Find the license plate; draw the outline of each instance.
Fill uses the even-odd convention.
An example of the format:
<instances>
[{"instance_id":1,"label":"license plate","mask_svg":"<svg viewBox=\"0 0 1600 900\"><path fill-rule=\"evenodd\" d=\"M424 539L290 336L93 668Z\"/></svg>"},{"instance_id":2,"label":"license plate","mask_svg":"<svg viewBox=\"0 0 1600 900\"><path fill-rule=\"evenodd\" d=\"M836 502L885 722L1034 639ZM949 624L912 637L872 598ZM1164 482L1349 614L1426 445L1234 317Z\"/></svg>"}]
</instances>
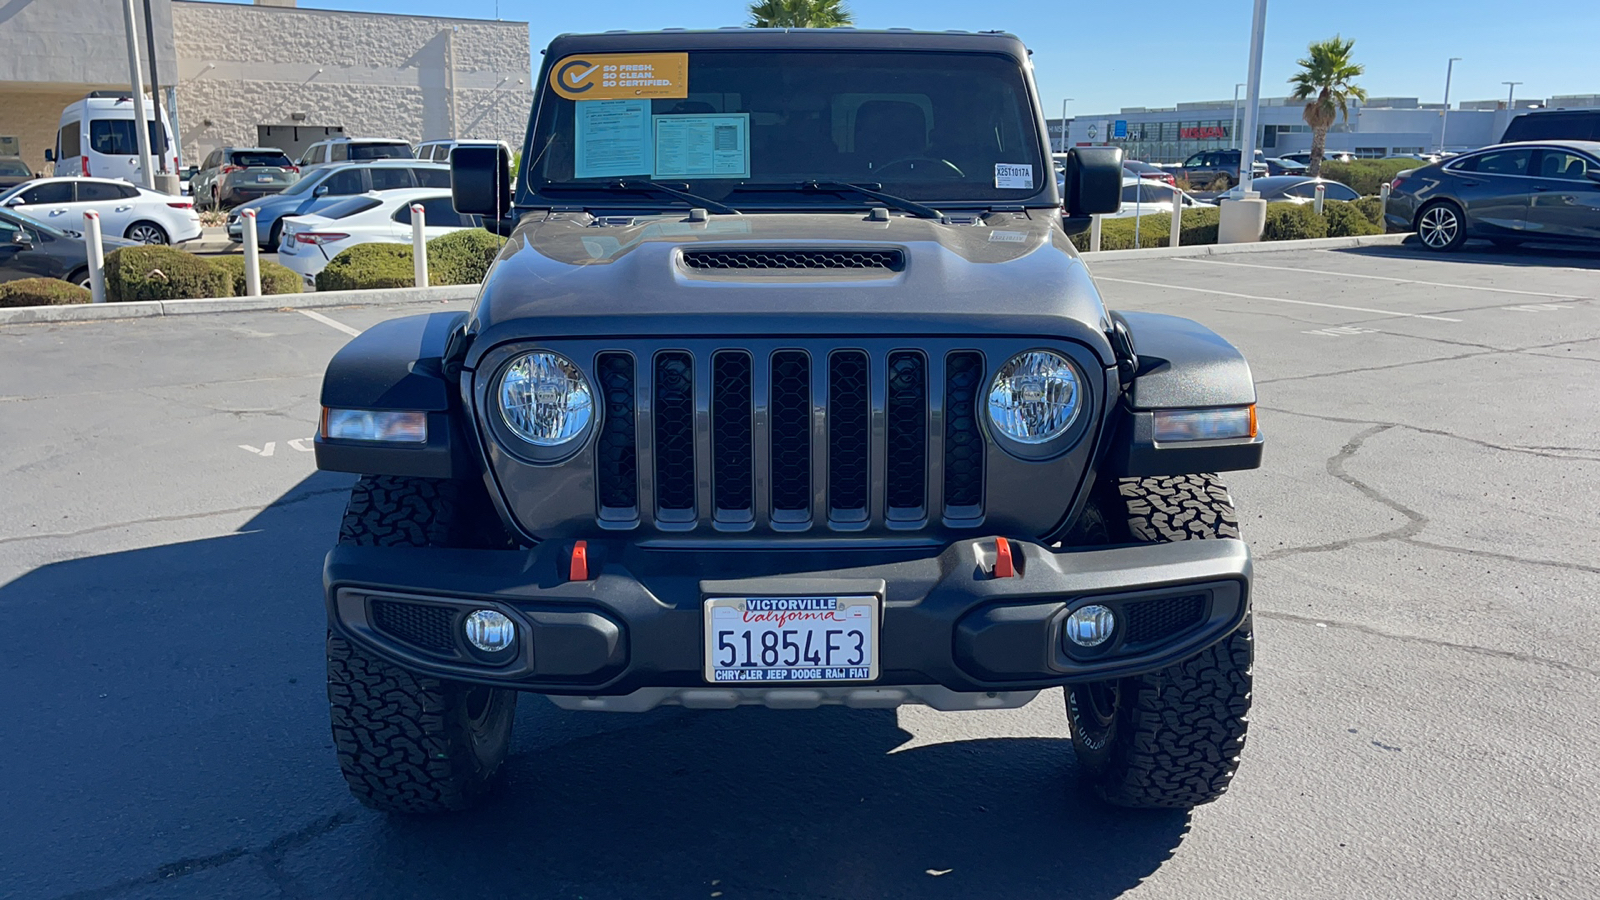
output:
<instances>
[{"instance_id":1,"label":"license plate","mask_svg":"<svg viewBox=\"0 0 1600 900\"><path fill-rule=\"evenodd\" d=\"M255 177L258 183L267 184L272 183L274 179L274 176L268 175L259 175Z\"/></svg>"},{"instance_id":2,"label":"license plate","mask_svg":"<svg viewBox=\"0 0 1600 900\"><path fill-rule=\"evenodd\" d=\"M871 596L710 598L705 601L705 680L714 683L763 682L815 683L871 681L879 678L878 641L880 597Z\"/></svg>"}]
</instances>

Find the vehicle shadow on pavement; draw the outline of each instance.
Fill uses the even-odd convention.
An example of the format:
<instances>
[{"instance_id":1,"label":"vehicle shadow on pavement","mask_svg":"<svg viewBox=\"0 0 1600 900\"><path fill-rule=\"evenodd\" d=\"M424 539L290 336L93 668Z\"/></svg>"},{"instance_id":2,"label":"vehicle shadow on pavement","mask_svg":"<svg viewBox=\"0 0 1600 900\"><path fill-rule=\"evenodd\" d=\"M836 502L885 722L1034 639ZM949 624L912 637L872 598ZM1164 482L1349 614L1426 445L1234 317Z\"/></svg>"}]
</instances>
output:
<instances>
[{"instance_id":1,"label":"vehicle shadow on pavement","mask_svg":"<svg viewBox=\"0 0 1600 900\"><path fill-rule=\"evenodd\" d=\"M1430 252L1412 237L1400 246L1384 245L1331 249L1326 252L1338 255L1373 258L1390 258L1411 261L1428 261L1535 267L1568 267L1600 270L1600 251L1556 245L1528 245L1512 247L1500 247L1481 241L1468 242L1462 249L1447 253Z\"/></svg>"},{"instance_id":2,"label":"vehicle shadow on pavement","mask_svg":"<svg viewBox=\"0 0 1600 900\"><path fill-rule=\"evenodd\" d=\"M334 537L350 477L317 473L302 481L232 534L48 563L0 586L0 658L11 686L0 701L5 731L28 740L0 740L0 768L7 772L7 801L0 809L0 881L26 896L203 896L227 884L226 896L449 896L696 897L869 898L1112 898L1137 885L1170 857L1190 827L1186 812L1136 813L1108 808L1079 792L1069 740L1062 738L971 739L912 746L894 711L661 710L640 715L561 711L539 696L521 697L513 753L492 803L472 813L422 820L389 817L359 808L346 792L331 748L323 683L321 561ZM939 738L983 733L970 716L953 712ZM76 626L62 633L64 609Z\"/></svg>"}]
</instances>

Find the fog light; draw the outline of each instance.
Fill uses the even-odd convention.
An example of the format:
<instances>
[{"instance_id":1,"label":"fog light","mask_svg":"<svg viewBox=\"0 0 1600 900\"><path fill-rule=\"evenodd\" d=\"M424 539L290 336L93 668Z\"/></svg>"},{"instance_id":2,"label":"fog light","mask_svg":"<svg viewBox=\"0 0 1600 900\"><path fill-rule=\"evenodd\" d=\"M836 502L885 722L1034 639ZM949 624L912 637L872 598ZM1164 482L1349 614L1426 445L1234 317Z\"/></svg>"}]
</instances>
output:
<instances>
[{"instance_id":1,"label":"fog light","mask_svg":"<svg viewBox=\"0 0 1600 900\"><path fill-rule=\"evenodd\" d=\"M1115 618L1113 612L1103 605L1092 604L1077 609L1069 615L1066 625L1067 638L1075 644L1084 647L1092 647L1100 645L1110 638L1115 627Z\"/></svg>"},{"instance_id":2,"label":"fog light","mask_svg":"<svg viewBox=\"0 0 1600 900\"><path fill-rule=\"evenodd\" d=\"M516 628L514 622L501 613L493 610L475 610L467 616L464 625L465 634L469 642L475 647L486 652L498 652L506 649L512 645L515 639Z\"/></svg>"}]
</instances>

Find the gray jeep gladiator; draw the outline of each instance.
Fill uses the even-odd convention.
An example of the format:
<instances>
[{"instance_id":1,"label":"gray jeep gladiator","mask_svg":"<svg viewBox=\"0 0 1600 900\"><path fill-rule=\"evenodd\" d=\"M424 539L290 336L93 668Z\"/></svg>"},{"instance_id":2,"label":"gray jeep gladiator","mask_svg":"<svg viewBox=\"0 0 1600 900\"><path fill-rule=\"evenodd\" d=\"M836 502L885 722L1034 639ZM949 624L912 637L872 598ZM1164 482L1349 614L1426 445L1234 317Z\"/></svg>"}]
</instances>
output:
<instances>
[{"instance_id":1,"label":"gray jeep gladiator","mask_svg":"<svg viewBox=\"0 0 1600 900\"><path fill-rule=\"evenodd\" d=\"M412 813L463 809L485 796L506 756L519 693L543 694L564 710L922 705L952 711L1017 707L1060 687L1080 773L1105 801L1134 807L1191 807L1222 795L1237 768L1251 697L1250 561L1228 493L1214 473L1260 465L1253 378L1243 356L1215 333L1181 317L1107 310L1069 237L1119 205L1122 157L1116 148L1075 148L1058 187L1027 49L1011 34L736 29L559 36L546 51L518 172L502 148L462 146L452 156L454 205L507 238L470 310L403 317L369 328L335 355L326 372L316 456L320 469L359 474L326 569L328 689L338 761L354 795L376 809Z\"/></svg>"}]
</instances>

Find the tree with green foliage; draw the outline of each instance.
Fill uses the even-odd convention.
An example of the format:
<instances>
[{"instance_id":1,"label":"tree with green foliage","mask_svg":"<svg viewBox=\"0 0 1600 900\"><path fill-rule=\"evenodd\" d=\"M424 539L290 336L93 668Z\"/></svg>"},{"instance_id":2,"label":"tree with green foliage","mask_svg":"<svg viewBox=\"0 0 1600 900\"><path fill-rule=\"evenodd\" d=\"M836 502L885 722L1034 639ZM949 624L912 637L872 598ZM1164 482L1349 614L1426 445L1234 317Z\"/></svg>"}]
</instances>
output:
<instances>
[{"instance_id":1,"label":"tree with green foliage","mask_svg":"<svg viewBox=\"0 0 1600 900\"><path fill-rule=\"evenodd\" d=\"M1352 40L1344 40L1338 35L1331 39L1310 43L1309 57L1296 61L1302 69L1288 80L1295 87L1290 99L1306 101L1302 117L1312 131L1313 139L1308 174L1313 177L1320 176L1327 133L1337 117L1348 121L1350 101L1366 101L1367 92L1354 83L1354 79L1364 73L1364 67L1351 61Z\"/></svg>"},{"instance_id":2,"label":"tree with green foliage","mask_svg":"<svg viewBox=\"0 0 1600 900\"><path fill-rule=\"evenodd\" d=\"M747 7L751 16L750 27L765 28L829 28L850 26L853 22L853 15L843 4L842 0L760 0Z\"/></svg>"}]
</instances>

